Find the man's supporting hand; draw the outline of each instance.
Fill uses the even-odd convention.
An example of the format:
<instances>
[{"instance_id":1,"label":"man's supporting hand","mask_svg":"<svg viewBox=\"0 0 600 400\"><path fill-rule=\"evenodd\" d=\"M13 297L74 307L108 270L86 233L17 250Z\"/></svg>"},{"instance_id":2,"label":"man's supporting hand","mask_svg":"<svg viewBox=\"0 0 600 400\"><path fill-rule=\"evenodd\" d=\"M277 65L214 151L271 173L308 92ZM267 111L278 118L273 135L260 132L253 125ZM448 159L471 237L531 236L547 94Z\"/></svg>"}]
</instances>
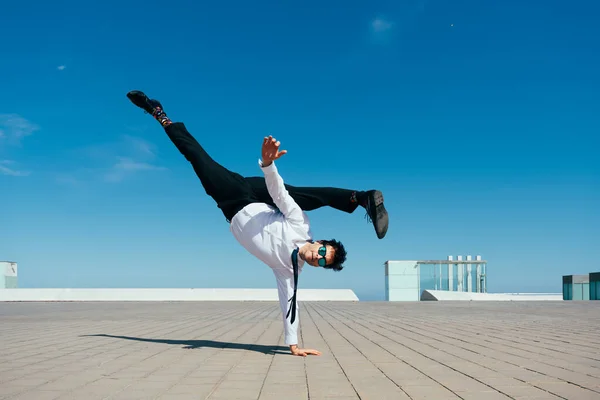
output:
<instances>
[{"instance_id":1,"label":"man's supporting hand","mask_svg":"<svg viewBox=\"0 0 600 400\"><path fill-rule=\"evenodd\" d=\"M292 355L305 357L308 355L315 355L320 356L321 352L318 351L313 349L301 349L299 348L295 345L291 345L290 348Z\"/></svg>"},{"instance_id":2,"label":"man's supporting hand","mask_svg":"<svg viewBox=\"0 0 600 400\"><path fill-rule=\"evenodd\" d=\"M287 150L278 151L281 143L271 136L264 138L262 148L262 162L265 167L269 166L275 160L287 153Z\"/></svg>"}]
</instances>

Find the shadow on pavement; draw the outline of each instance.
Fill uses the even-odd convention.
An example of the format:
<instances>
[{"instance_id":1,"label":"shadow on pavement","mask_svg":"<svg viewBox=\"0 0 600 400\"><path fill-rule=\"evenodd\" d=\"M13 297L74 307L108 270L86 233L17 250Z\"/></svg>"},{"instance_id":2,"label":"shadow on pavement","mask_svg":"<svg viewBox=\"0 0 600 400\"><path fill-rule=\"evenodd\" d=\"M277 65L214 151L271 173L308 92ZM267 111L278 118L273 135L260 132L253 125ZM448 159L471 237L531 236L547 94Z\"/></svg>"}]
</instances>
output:
<instances>
[{"instance_id":1,"label":"shadow on pavement","mask_svg":"<svg viewBox=\"0 0 600 400\"><path fill-rule=\"evenodd\" d=\"M144 338L127 336L122 336L103 334L93 334L91 335L80 335L80 337L105 337L145 342L169 344L174 345L183 345L185 349L193 349L207 347L225 349L235 349L252 351L256 351L265 354L284 354L289 355L290 353L287 347L268 345L248 344L240 343L224 342L209 340L181 340L159 339Z\"/></svg>"}]
</instances>

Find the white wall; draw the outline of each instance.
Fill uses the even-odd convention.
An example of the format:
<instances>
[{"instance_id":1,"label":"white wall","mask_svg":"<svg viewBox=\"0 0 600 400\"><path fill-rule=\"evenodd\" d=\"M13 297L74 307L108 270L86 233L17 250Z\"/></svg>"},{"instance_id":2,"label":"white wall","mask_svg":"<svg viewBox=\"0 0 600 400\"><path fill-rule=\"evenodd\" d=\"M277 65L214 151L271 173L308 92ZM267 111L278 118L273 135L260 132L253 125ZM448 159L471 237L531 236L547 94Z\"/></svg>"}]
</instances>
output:
<instances>
[{"instance_id":1,"label":"white wall","mask_svg":"<svg viewBox=\"0 0 600 400\"><path fill-rule=\"evenodd\" d=\"M0 289L0 301L278 301L277 289L227 289L193 288L185 289L173 288L73 288L18 288L14 289ZM298 301L360 301L354 292L348 289L298 289Z\"/></svg>"},{"instance_id":2,"label":"white wall","mask_svg":"<svg viewBox=\"0 0 600 400\"><path fill-rule=\"evenodd\" d=\"M386 282L385 288L387 301L419 301L419 270L417 261L406 260L400 261L388 261L386 264L385 276Z\"/></svg>"},{"instance_id":3,"label":"white wall","mask_svg":"<svg viewBox=\"0 0 600 400\"><path fill-rule=\"evenodd\" d=\"M486 293L438 291L434 290L424 290L421 296L421 300L426 301L509 301L552 301L563 300L562 293L554 294L556 293Z\"/></svg>"}]
</instances>

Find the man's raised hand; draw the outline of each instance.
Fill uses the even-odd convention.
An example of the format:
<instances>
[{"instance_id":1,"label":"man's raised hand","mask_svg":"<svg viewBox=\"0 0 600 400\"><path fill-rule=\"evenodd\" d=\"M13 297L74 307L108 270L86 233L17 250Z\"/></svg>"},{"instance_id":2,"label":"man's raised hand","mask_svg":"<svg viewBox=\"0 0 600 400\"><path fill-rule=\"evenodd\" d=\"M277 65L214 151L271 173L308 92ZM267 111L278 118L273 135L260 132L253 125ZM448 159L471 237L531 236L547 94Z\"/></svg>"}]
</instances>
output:
<instances>
[{"instance_id":1,"label":"man's raised hand","mask_svg":"<svg viewBox=\"0 0 600 400\"><path fill-rule=\"evenodd\" d=\"M262 158L263 166L268 166L275 160L287 153L287 150L283 150L279 151L280 142L278 141L270 135L269 137L265 137L263 141L262 150Z\"/></svg>"}]
</instances>

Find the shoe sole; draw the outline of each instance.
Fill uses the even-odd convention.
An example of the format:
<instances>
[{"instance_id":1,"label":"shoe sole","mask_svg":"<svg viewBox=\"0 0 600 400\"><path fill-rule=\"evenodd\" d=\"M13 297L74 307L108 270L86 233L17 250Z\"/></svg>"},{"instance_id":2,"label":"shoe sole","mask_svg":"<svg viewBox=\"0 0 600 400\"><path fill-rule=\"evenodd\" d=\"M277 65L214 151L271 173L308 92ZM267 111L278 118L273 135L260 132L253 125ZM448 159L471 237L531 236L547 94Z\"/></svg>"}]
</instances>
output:
<instances>
[{"instance_id":1,"label":"shoe sole","mask_svg":"<svg viewBox=\"0 0 600 400\"><path fill-rule=\"evenodd\" d=\"M378 218L374 222L376 233L379 239L384 238L387 232L389 223L389 219L387 211L384 205L384 199L383 195L381 191L375 191L373 194L373 199L375 204L375 208L381 207L380 209L382 215Z\"/></svg>"},{"instance_id":2,"label":"shoe sole","mask_svg":"<svg viewBox=\"0 0 600 400\"><path fill-rule=\"evenodd\" d=\"M383 195L381 191L375 190L377 191L374 191L373 195L376 207L377 206L383 205L384 199Z\"/></svg>"}]
</instances>

